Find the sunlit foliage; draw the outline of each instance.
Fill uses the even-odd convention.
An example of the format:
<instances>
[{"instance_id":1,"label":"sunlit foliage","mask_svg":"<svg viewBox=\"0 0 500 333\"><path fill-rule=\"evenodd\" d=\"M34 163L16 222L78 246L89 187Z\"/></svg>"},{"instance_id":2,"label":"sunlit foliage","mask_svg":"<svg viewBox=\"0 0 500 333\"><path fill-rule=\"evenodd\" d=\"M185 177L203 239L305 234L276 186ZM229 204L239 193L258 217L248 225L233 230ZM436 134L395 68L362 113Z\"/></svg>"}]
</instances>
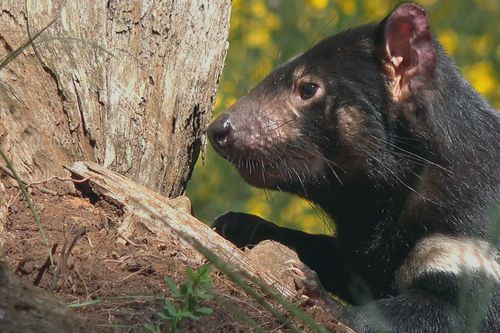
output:
<instances>
[{"instance_id":1,"label":"sunlit foliage","mask_svg":"<svg viewBox=\"0 0 500 333\"><path fill-rule=\"evenodd\" d=\"M399 2L383 0L234 0L231 20L230 45L221 83L216 102L216 115L233 103L255 85L278 64L309 48L323 38L344 29L365 23L382 19ZM500 73L500 0L448 0L444 1L430 0L420 0L420 4L426 7L431 18L435 35L477 90L486 96L496 107L500 109L500 90L497 83ZM217 215L227 210L253 213L281 225L318 233L329 233L331 229L322 214L303 200L280 193L274 193L253 188L245 184L228 162L219 157L209 147L205 166L199 161L188 189L188 195L192 200L195 213L200 219L209 222Z\"/></svg>"}]
</instances>

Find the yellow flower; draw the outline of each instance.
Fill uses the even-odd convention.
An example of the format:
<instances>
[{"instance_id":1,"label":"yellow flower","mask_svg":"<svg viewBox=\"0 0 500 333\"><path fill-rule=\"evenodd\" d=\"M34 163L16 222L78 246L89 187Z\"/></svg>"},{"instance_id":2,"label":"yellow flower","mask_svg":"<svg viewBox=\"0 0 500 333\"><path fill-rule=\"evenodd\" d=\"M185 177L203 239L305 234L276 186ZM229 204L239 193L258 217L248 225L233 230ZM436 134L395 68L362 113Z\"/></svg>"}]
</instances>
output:
<instances>
[{"instance_id":1,"label":"yellow flower","mask_svg":"<svg viewBox=\"0 0 500 333\"><path fill-rule=\"evenodd\" d=\"M308 202L300 198L296 197L291 197L288 202L286 206L281 210L280 214L280 218L286 223L298 222L303 228L305 220L304 219L308 212L311 208Z\"/></svg>"},{"instance_id":2,"label":"yellow flower","mask_svg":"<svg viewBox=\"0 0 500 333\"><path fill-rule=\"evenodd\" d=\"M271 209L270 208L269 204L258 195L254 195L249 201L248 204L249 213L252 214L262 217L269 215Z\"/></svg>"},{"instance_id":3,"label":"yellow flower","mask_svg":"<svg viewBox=\"0 0 500 333\"><path fill-rule=\"evenodd\" d=\"M339 4L338 4L341 9L342 13L347 15L351 15L355 13L357 9L357 5L355 1L350 0L348 1L340 1Z\"/></svg>"},{"instance_id":4,"label":"yellow flower","mask_svg":"<svg viewBox=\"0 0 500 333\"><path fill-rule=\"evenodd\" d=\"M251 4L251 8L250 8L253 15L260 18L264 17L267 13L267 9L263 2L261 1L256 1Z\"/></svg>"},{"instance_id":5,"label":"yellow flower","mask_svg":"<svg viewBox=\"0 0 500 333\"><path fill-rule=\"evenodd\" d=\"M457 51L456 50L458 42L458 37L456 33L454 31L450 30L445 30L438 34L438 39L448 53L453 54Z\"/></svg>"},{"instance_id":6,"label":"yellow flower","mask_svg":"<svg viewBox=\"0 0 500 333\"><path fill-rule=\"evenodd\" d=\"M221 105L223 97L222 98L222 93L220 93L216 95L215 104L215 109L219 109Z\"/></svg>"},{"instance_id":7,"label":"yellow flower","mask_svg":"<svg viewBox=\"0 0 500 333\"><path fill-rule=\"evenodd\" d=\"M485 60L478 63L468 67L464 71L465 75L470 81L473 86L481 93L486 95L493 92L495 88L495 82L494 77L495 71L494 67L490 61Z\"/></svg>"},{"instance_id":8,"label":"yellow flower","mask_svg":"<svg viewBox=\"0 0 500 333\"><path fill-rule=\"evenodd\" d=\"M321 10L325 9L328 5L329 1L327 0L309 0L308 3L313 9L317 10Z\"/></svg>"},{"instance_id":9,"label":"yellow flower","mask_svg":"<svg viewBox=\"0 0 500 333\"><path fill-rule=\"evenodd\" d=\"M278 30L281 26L281 21L280 17L274 14L268 14L266 18L266 25L269 29L273 31Z\"/></svg>"},{"instance_id":10,"label":"yellow flower","mask_svg":"<svg viewBox=\"0 0 500 333\"><path fill-rule=\"evenodd\" d=\"M257 28L251 30L246 38L247 40L247 45L254 48L263 47L270 45L271 39L270 32L266 30Z\"/></svg>"},{"instance_id":11,"label":"yellow flower","mask_svg":"<svg viewBox=\"0 0 500 333\"><path fill-rule=\"evenodd\" d=\"M383 17L392 9L391 6L391 2L386 0L365 0L364 3L364 16L370 19L370 20L374 20L379 19Z\"/></svg>"},{"instance_id":12,"label":"yellow flower","mask_svg":"<svg viewBox=\"0 0 500 333\"><path fill-rule=\"evenodd\" d=\"M226 108L230 107L232 105L236 102L237 99L234 97L229 97L226 99L225 106Z\"/></svg>"}]
</instances>

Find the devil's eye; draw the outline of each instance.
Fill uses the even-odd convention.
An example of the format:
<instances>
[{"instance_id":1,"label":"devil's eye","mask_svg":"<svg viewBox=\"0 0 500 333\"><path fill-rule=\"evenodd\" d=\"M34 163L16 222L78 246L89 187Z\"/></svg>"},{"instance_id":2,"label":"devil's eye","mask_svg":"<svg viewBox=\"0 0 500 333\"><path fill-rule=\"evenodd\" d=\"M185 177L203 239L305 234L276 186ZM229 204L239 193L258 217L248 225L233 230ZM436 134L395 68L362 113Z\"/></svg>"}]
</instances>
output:
<instances>
[{"instance_id":1,"label":"devil's eye","mask_svg":"<svg viewBox=\"0 0 500 333\"><path fill-rule=\"evenodd\" d=\"M307 100L313 97L316 93L318 89L318 87L316 84L310 83L306 83L300 86L300 96L302 100Z\"/></svg>"}]
</instances>

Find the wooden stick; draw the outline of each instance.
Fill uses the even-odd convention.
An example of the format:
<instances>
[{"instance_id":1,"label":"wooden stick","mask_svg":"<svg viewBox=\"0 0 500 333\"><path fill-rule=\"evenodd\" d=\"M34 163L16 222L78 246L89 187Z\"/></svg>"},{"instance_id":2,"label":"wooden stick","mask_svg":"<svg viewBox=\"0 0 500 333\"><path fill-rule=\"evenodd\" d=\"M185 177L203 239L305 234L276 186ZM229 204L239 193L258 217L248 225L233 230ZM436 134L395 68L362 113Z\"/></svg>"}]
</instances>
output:
<instances>
[{"instance_id":1,"label":"wooden stick","mask_svg":"<svg viewBox=\"0 0 500 333\"><path fill-rule=\"evenodd\" d=\"M88 183L93 191L120 206L126 214L132 213L139 217L144 226L161 238L168 240L174 235L181 239L186 235L195 239L226 262L232 268L237 271L246 273L250 276L261 280L273 287L284 296L291 298L295 296L296 292L284 284L264 269L231 243L217 234L208 226L182 210L175 208L170 199L152 191L147 188L128 179L95 163L89 162L76 162L72 167L64 167L75 176L88 179Z\"/></svg>"}]
</instances>

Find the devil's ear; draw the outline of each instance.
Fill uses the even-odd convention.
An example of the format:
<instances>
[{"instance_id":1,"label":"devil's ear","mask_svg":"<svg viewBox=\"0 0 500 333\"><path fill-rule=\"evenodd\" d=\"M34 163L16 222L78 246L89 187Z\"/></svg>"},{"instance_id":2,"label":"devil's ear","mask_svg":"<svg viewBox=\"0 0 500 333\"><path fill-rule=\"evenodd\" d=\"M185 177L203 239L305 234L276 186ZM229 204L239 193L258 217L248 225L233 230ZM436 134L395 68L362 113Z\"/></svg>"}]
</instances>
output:
<instances>
[{"instance_id":1,"label":"devil's ear","mask_svg":"<svg viewBox=\"0 0 500 333\"><path fill-rule=\"evenodd\" d=\"M380 48L383 63L390 80L390 92L394 100L399 102L404 100L414 92L428 82L432 77L434 73L436 64L436 52L431 35L429 19L425 11L420 7L414 4L406 3L398 6L394 10L387 18L382 21L379 31L382 35Z\"/></svg>"}]
</instances>

